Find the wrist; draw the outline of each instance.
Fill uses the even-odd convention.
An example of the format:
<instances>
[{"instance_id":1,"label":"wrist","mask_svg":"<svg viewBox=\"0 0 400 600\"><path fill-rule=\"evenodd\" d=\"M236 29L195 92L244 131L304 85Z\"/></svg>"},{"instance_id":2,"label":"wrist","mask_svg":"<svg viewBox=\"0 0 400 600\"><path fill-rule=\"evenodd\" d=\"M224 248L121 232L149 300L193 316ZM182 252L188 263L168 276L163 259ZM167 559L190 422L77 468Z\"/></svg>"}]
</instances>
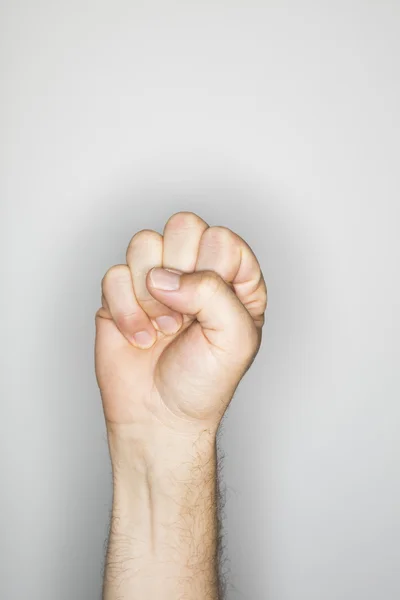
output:
<instances>
[{"instance_id":1,"label":"wrist","mask_svg":"<svg viewBox=\"0 0 400 600\"><path fill-rule=\"evenodd\" d=\"M146 560L154 561L165 560L175 562L174 555L176 548L177 554L182 553L183 535L194 535L196 529L203 526L202 522L203 518L196 513L204 509L210 512L210 518L216 511L216 431L204 429L196 435L177 436L168 431L160 430L153 433L146 428L146 435L139 435L138 430L132 438L132 428L115 429L111 428L108 432L110 452L112 458L113 478L112 532L115 543L118 538L142 540L140 555ZM208 549L204 560L214 558Z\"/></svg>"},{"instance_id":2,"label":"wrist","mask_svg":"<svg viewBox=\"0 0 400 600\"><path fill-rule=\"evenodd\" d=\"M183 476L196 465L206 464L216 452L216 443L217 427L207 427L199 424L197 428L184 433L171 430L161 425L150 423L115 424L107 423L107 435L111 461L113 470L114 484L128 482L131 478L145 475L149 477L152 473L163 480L167 472L173 470L179 480L179 473Z\"/></svg>"}]
</instances>

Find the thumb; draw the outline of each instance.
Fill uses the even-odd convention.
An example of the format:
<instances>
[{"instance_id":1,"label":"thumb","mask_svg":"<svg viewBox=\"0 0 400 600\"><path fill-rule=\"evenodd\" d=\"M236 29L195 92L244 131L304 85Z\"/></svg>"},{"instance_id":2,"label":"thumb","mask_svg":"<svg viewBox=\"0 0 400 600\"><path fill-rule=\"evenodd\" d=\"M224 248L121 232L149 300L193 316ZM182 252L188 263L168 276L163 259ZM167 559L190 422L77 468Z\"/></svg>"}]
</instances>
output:
<instances>
[{"instance_id":1,"label":"thumb","mask_svg":"<svg viewBox=\"0 0 400 600\"><path fill-rule=\"evenodd\" d=\"M168 307L178 312L195 317L201 326L204 334L210 343L225 351L253 354L258 347L260 334L250 314L240 301L233 290L216 272L209 270L190 273L182 273L178 271L156 267L150 270L147 276L147 287L152 296Z\"/></svg>"}]
</instances>

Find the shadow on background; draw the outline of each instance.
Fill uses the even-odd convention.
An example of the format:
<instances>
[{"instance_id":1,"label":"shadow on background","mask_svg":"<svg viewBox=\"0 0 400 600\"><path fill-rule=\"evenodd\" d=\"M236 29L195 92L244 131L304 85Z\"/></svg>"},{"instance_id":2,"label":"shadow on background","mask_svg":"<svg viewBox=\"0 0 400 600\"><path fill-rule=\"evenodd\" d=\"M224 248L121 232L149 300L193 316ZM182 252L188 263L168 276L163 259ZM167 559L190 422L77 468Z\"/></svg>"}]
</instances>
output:
<instances>
[{"instance_id":1,"label":"shadow on background","mask_svg":"<svg viewBox=\"0 0 400 600\"><path fill-rule=\"evenodd\" d=\"M64 569L57 575L60 582L60 599L100 597L104 548L107 533L111 496L111 473L100 397L94 375L94 315L100 304L100 283L105 272L111 265L125 262L125 251L132 236L140 229L148 228L161 231L170 214L183 210L196 212L211 225L223 225L235 231L249 243L260 261L269 290L269 304L262 348L251 369L240 385L223 423L220 444L225 457L223 463L225 494L227 501L224 511L224 565L230 598L261 598L257 589L258 571L267 567L260 550L268 537L269 506L258 506L254 501L263 487L263 498L268 497L273 478L267 469L274 466L267 460L262 469L258 458L260 437L271 436L274 421L285 400L276 395L283 366L296 351L282 335L288 333L288 321L296 319L295 287L306 274L298 272L299 239L298 226L285 212L285 205L272 191L269 197L252 186L211 177L200 181L143 183L133 188L105 192L85 221L77 223L70 235L70 244L60 252L59 262L60 276L54 296L48 299L49 333L53 347L54 380L58 382L57 409L53 414L55 463L59 464L56 486L60 497L61 534L64 538L62 560L57 561ZM252 571L241 572L242 556L253 554ZM236 586L239 580L246 583L246 594ZM293 272L295 255L297 272ZM255 507L249 515L249 504ZM72 501L65 499L64 490ZM308 318L304 314L304 327ZM279 327L284 318L284 328Z\"/></svg>"}]
</instances>

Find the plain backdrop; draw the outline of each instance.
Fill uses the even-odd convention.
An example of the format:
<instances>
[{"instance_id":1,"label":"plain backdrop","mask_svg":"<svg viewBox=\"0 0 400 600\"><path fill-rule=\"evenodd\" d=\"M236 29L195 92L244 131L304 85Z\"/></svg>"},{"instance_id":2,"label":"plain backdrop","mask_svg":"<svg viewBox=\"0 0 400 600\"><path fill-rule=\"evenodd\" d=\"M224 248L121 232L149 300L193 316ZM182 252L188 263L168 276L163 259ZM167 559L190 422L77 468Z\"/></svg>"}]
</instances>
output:
<instances>
[{"instance_id":1,"label":"plain backdrop","mask_svg":"<svg viewBox=\"0 0 400 600\"><path fill-rule=\"evenodd\" d=\"M211 224L226 225L246 239L260 260L269 289L269 308L262 349L239 389L225 419L221 436L223 477L226 487L224 539L229 600L397 600L400 596L399 368L400 150L400 2L383 0L365 1L224 0L220 1L85 0L54 1L2 0L1 5L1 318L2 322L1 423L1 562L0 597L5 600L99 600L111 495L111 475L100 399L93 371L94 315L100 304L100 281L108 267L125 261L125 250L134 232L145 227L161 231L168 216L179 210L194 211Z\"/></svg>"}]
</instances>

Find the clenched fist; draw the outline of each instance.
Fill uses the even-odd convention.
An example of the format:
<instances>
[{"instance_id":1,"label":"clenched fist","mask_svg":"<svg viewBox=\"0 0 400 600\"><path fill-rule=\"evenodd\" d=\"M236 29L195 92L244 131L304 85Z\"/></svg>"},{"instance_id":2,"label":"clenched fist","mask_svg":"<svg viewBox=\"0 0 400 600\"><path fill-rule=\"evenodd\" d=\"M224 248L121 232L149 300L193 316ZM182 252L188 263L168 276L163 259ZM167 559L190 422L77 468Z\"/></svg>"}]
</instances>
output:
<instances>
[{"instance_id":1,"label":"clenched fist","mask_svg":"<svg viewBox=\"0 0 400 600\"><path fill-rule=\"evenodd\" d=\"M259 348L267 300L267 291L259 263L249 246L236 234L224 227L211 227L197 215L189 212L179 212L170 217L165 226L163 235L151 230L142 230L135 234L129 244L126 256L127 264L112 266L102 279L102 306L96 313L95 363L97 380L101 393L107 426L114 429L141 428L144 432L148 426L166 429L181 434L206 428L216 430L240 380L252 362Z\"/></svg>"}]
</instances>

